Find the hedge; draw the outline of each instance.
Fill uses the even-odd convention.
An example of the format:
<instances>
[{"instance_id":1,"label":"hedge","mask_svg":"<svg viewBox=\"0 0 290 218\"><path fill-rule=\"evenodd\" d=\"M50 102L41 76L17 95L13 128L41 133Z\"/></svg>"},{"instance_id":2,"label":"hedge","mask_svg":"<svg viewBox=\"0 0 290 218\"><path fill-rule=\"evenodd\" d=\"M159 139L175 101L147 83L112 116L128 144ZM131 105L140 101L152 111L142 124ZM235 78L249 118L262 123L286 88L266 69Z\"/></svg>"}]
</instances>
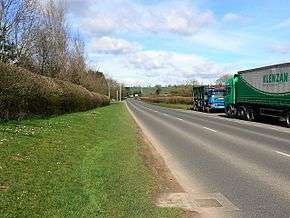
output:
<instances>
[{"instance_id":1,"label":"hedge","mask_svg":"<svg viewBox=\"0 0 290 218\"><path fill-rule=\"evenodd\" d=\"M141 97L141 100L153 103L162 103L179 104L192 104L193 102L193 98L191 97L172 96L149 96L147 97Z\"/></svg>"},{"instance_id":2,"label":"hedge","mask_svg":"<svg viewBox=\"0 0 290 218\"><path fill-rule=\"evenodd\" d=\"M69 82L51 78L32 73L24 69L1 63L0 64L0 118L2 119L17 118L32 115L48 115L61 114L69 112L85 111L100 106L109 105L109 100L106 96L91 92L81 86Z\"/></svg>"}]
</instances>

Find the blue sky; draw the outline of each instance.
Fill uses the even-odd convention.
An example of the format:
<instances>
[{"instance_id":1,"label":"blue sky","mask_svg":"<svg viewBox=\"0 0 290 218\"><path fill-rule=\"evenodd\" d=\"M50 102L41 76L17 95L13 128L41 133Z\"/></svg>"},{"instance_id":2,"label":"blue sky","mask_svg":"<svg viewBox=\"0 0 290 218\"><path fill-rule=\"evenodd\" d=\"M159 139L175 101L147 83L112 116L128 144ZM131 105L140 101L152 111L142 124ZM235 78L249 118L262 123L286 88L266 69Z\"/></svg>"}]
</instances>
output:
<instances>
[{"instance_id":1,"label":"blue sky","mask_svg":"<svg viewBox=\"0 0 290 218\"><path fill-rule=\"evenodd\" d=\"M166 0L160 1L152 0L68 0L69 22L74 31L78 31L85 41L87 58L90 67L104 71L107 75L128 85L134 85L179 84L196 80L205 83L211 83L225 73L235 73L236 71L265 65L290 61L290 2L286 0L266 0L262 1L236 0Z\"/></svg>"}]
</instances>

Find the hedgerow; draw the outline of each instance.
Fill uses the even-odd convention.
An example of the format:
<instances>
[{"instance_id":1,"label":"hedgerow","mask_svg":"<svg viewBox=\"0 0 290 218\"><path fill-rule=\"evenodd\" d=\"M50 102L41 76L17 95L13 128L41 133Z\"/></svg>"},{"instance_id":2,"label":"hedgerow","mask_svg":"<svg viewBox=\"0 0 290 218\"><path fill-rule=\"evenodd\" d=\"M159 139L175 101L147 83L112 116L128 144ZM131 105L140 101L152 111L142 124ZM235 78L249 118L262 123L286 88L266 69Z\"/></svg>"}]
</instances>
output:
<instances>
[{"instance_id":1,"label":"hedgerow","mask_svg":"<svg viewBox=\"0 0 290 218\"><path fill-rule=\"evenodd\" d=\"M146 97L141 97L141 100L153 103L162 103L179 104L192 104L193 100L193 98L191 97L172 96L148 96Z\"/></svg>"},{"instance_id":2,"label":"hedgerow","mask_svg":"<svg viewBox=\"0 0 290 218\"><path fill-rule=\"evenodd\" d=\"M100 106L108 105L109 101L108 97L92 92L81 86L65 81L51 78L39 75L18 67L0 63L0 118L2 119L17 118L32 115L48 115L61 114L69 112L84 111Z\"/></svg>"}]
</instances>

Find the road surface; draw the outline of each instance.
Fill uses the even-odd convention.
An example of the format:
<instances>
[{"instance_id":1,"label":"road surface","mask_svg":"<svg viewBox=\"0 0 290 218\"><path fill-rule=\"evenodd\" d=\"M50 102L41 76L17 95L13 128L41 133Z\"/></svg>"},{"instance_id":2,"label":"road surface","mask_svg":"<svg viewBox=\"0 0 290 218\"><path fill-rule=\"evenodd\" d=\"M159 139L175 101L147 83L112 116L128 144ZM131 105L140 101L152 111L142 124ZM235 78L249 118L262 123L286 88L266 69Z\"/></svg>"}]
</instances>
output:
<instances>
[{"instance_id":1,"label":"road surface","mask_svg":"<svg viewBox=\"0 0 290 218\"><path fill-rule=\"evenodd\" d=\"M145 131L159 147L163 151L169 167L183 184L186 190L195 193L218 193L229 201L235 208L220 209L222 217L281 217L290 218L290 130L286 128L267 124L259 124L245 121L229 119L215 114L206 114L198 112L177 110L165 108L130 99L127 104L131 112Z\"/></svg>"}]
</instances>

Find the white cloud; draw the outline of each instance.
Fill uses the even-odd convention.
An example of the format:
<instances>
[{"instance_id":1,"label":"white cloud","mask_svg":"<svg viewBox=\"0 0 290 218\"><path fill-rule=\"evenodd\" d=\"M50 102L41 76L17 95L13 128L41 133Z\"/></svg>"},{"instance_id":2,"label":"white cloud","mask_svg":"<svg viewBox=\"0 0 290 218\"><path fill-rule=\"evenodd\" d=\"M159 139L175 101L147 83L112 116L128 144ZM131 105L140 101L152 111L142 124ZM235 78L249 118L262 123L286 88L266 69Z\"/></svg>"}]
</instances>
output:
<instances>
[{"instance_id":1,"label":"white cloud","mask_svg":"<svg viewBox=\"0 0 290 218\"><path fill-rule=\"evenodd\" d=\"M287 19L283 21L277 25L276 24L276 28L286 28L290 27L290 18L288 19Z\"/></svg>"},{"instance_id":2,"label":"white cloud","mask_svg":"<svg viewBox=\"0 0 290 218\"><path fill-rule=\"evenodd\" d=\"M81 29L82 27L84 31L89 34L101 33L101 35L105 35L114 31L115 28L116 30L116 23L109 18L108 17L104 17L101 15L96 15L94 19L87 17L84 18L79 20L79 24L78 24Z\"/></svg>"},{"instance_id":3,"label":"white cloud","mask_svg":"<svg viewBox=\"0 0 290 218\"><path fill-rule=\"evenodd\" d=\"M231 22L235 22L243 19L242 16L236 13L228 13L224 15L222 19L223 22L228 22L226 23Z\"/></svg>"},{"instance_id":4,"label":"white cloud","mask_svg":"<svg viewBox=\"0 0 290 218\"><path fill-rule=\"evenodd\" d=\"M95 3L95 1L93 0L65 0L69 10L70 11L74 13L78 13L80 15L85 15L89 13L91 8L91 5Z\"/></svg>"},{"instance_id":5,"label":"white cloud","mask_svg":"<svg viewBox=\"0 0 290 218\"><path fill-rule=\"evenodd\" d=\"M205 56L209 51L214 53L219 52L223 55L223 52L240 54L240 50L250 41L244 33L228 31L227 27L236 22L240 22L242 18L239 14L229 13L224 15L222 19L217 22L211 11L207 10L201 10L195 7L194 1L188 0L179 1L177 0L155 1L149 4L144 1L124 0L112 0L108 1L94 0L67 0L69 5L70 13L69 17L71 22L76 24L82 32L86 42L90 42L87 47L89 53L90 65L108 73L112 77L129 85L140 84L144 85L169 84L178 84L195 79L205 83L213 82L228 69L233 69L223 64L219 64L195 54L185 54L182 52L198 52L198 48ZM128 41L127 38L132 38L140 43L144 43L144 49L140 44ZM154 46L165 50L155 50ZM169 48L177 52L165 51ZM185 45L189 48L184 49ZM162 40L167 41L164 44ZM216 58L220 60L223 58Z\"/></svg>"},{"instance_id":6,"label":"white cloud","mask_svg":"<svg viewBox=\"0 0 290 218\"><path fill-rule=\"evenodd\" d=\"M88 9L88 13L84 13L83 7L88 7L87 3L82 6L81 2L78 0L72 0L70 8L74 16L78 16L78 25L87 30L87 32L96 34L113 33L136 31L145 31L153 33L169 33L185 35L190 35L195 33L212 23L214 19L212 12L208 11L200 11L189 1L175 1L163 2L152 5L142 5L132 0L114 0L110 1L90 0L90 6Z\"/></svg>"},{"instance_id":7,"label":"white cloud","mask_svg":"<svg viewBox=\"0 0 290 218\"><path fill-rule=\"evenodd\" d=\"M148 19L146 19L140 24L147 30L153 32L166 32L179 34L184 35L189 35L193 34L197 32L214 21L213 14L209 11L205 11L201 12L196 9L192 4L188 3L176 2L178 3L164 4L160 4L154 7L148 8L147 11L148 15Z\"/></svg>"},{"instance_id":8,"label":"white cloud","mask_svg":"<svg viewBox=\"0 0 290 218\"><path fill-rule=\"evenodd\" d=\"M142 75L143 80L148 81L156 81L152 84L177 84L182 83L196 79L202 82L213 82L218 76L224 72L224 68L201 57L193 54L182 54L173 52L161 51L141 51L130 55L126 58L127 64L128 69L134 72L139 71L143 72Z\"/></svg>"},{"instance_id":9,"label":"white cloud","mask_svg":"<svg viewBox=\"0 0 290 218\"><path fill-rule=\"evenodd\" d=\"M161 51L142 51L137 53L136 53L129 56L127 62L129 65L133 65L134 67L135 68L149 71L152 70L156 70L168 67L168 63L170 56L168 53L169 52Z\"/></svg>"},{"instance_id":10,"label":"white cloud","mask_svg":"<svg viewBox=\"0 0 290 218\"><path fill-rule=\"evenodd\" d=\"M275 44L277 45L273 45L270 50L271 50L271 52L282 54L285 54L290 53L290 44Z\"/></svg>"},{"instance_id":11,"label":"white cloud","mask_svg":"<svg viewBox=\"0 0 290 218\"><path fill-rule=\"evenodd\" d=\"M137 43L132 43L127 41L123 39L113 38L109 37L105 36L107 37L103 37L95 39L91 44L91 48L92 52L102 53L107 54L125 54L134 52L140 49L141 49L141 45L140 45Z\"/></svg>"},{"instance_id":12,"label":"white cloud","mask_svg":"<svg viewBox=\"0 0 290 218\"><path fill-rule=\"evenodd\" d=\"M124 55L108 56L103 56L100 58L97 56L92 59L96 69L100 67L100 71L107 72L109 76L128 85L144 85L142 86L161 84L161 85L176 84L184 84L195 79L205 84L208 83L212 83L221 75L227 72L227 66L217 64L195 54L185 54L174 52L170 52L162 50L146 50Z\"/></svg>"},{"instance_id":13,"label":"white cloud","mask_svg":"<svg viewBox=\"0 0 290 218\"><path fill-rule=\"evenodd\" d=\"M246 44L248 40L247 36L241 34L230 32L215 30L209 30L207 31L203 31L189 38L189 41L196 44L206 46L204 47L212 48L218 50L236 53L240 52L240 51L244 44Z\"/></svg>"}]
</instances>

